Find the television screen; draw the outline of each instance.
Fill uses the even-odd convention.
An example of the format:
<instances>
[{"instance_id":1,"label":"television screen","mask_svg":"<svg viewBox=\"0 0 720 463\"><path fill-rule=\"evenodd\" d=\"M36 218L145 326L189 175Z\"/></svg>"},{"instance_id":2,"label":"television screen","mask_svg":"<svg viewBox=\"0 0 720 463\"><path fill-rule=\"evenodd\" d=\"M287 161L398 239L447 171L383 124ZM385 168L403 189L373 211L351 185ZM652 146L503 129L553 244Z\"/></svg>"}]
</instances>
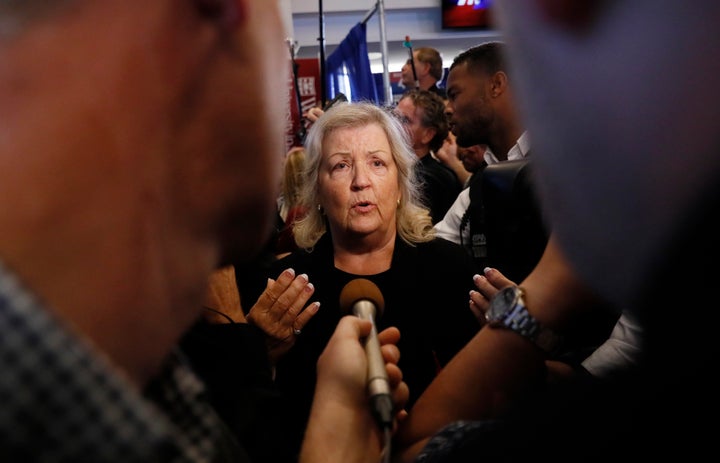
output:
<instances>
[{"instance_id":1,"label":"television screen","mask_svg":"<svg viewBox=\"0 0 720 463\"><path fill-rule=\"evenodd\" d=\"M492 0L443 0L442 5L442 29L488 29L492 27L491 21L490 8Z\"/></svg>"}]
</instances>

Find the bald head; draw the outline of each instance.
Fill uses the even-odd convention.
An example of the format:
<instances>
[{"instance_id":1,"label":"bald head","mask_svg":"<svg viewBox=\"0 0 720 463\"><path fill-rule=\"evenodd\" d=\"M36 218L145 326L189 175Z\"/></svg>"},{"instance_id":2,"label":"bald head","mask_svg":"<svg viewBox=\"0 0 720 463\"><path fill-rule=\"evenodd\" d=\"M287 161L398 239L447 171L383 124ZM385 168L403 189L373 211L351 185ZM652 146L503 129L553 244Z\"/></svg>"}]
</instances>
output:
<instances>
[{"instance_id":1,"label":"bald head","mask_svg":"<svg viewBox=\"0 0 720 463\"><path fill-rule=\"evenodd\" d=\"M73 323L140 381L147 376L186 327L196 318L209 273L223 258L250 259L264 241L270 228L283 152L285 101L275 95L286 85L287 53L275 2L259 0L156 0L149 2L118 0L60 0L56 1L0 2L0 183L0 195L5 202L0 220L0 259L59 314Z\"/></svg>"}]
</instances>

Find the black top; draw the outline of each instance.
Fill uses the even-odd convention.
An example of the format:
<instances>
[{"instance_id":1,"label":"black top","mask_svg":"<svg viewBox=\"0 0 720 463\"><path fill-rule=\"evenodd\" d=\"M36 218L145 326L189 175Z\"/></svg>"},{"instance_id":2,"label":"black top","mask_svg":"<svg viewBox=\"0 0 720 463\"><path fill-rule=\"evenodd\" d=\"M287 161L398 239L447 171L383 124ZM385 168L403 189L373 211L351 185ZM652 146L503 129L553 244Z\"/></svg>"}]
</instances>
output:
<instances>
[{"instance_id":1,"label":"black top","mask_svg":"<svg viewBox=\"0 0 720 463\"><path fill-rule=\"evenodd\" d=\"M462 189L462 185L453 171L433 157L428 153L417 163L418 174L423 184L422 190L423 194L423 201L430 211L433 225L443 219L446 213L457 198Z\"/></svg>"},{"instance_id":2,"label":"black top","mask_svg":"<svg viewBox=\"0 0 720 463\"><path fill-rule=\"evenodd\" d=\"M312 400L316 377L316 362L343 314L339 306L339 295L345 284L358 277L367 278L378 286L384 297L385 309L376 322L379 331L390 326L398 327L402 335L398 345L401 351L400 367L410 390L409 408L432 380L439 369L472 338L479 328L479 323L468 307L469 291L474 288L472 277L477 271L472 260L460 246L443 239L438 239L412 247L397 237L390 270L374 275L352 275L335 268L331 237L326 233L316 245L313 252L297 251L272 265L269 274L258 280L253 294L243 295L243 307L250 309L265 287L267 277L277 278L281 271L290 267L298 274L306 273L316 289L311 301L321 301L320 310L304 328L292 349L276 365L276 384L286 397L284 402L290 404L281 420L290 421L295 430L289 437L295 449L299 447Z\"/></svg>"}]
</instances>

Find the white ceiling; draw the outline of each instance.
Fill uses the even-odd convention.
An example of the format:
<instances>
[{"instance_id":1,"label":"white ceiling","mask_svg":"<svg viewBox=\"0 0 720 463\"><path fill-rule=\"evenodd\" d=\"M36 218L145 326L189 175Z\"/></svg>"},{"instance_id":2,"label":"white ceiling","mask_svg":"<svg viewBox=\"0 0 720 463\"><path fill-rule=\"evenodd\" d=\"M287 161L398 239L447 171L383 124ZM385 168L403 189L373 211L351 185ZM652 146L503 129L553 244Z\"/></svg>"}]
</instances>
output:
<instances>
[{"instance_id":1,"label":"white ceiling","mask_svg":"<svg viewBox=\"0 0 720 463\"><path fill-rule=\"evenodd\" d=\"M448 67L455 56L465 49L489 40L497 40L502 37L498 30L441 30L441 0L384 0L385 33L388 56L388 72L398 72L408 57L408 48L404 47L405 36L409 36L413 47L428 46L438 49L444 58L444 66ZM320 53L320 24L319 3L323 3L325 50L326 58L354 25L363 20L368 13L372 11L377 2L366 0L368 5L367 9L360 9L362 1L334 0L320 2L313 0L291 0L292 18L292 38L299 47L296 53L297 58L318 58ZM368 52L382 52L380 26L380 15L377 9L367 21L367 30ZM383 63L381 55L379 59L371 60L372 71L378 73L383 72Z\"/></svg>"}]
</instances>

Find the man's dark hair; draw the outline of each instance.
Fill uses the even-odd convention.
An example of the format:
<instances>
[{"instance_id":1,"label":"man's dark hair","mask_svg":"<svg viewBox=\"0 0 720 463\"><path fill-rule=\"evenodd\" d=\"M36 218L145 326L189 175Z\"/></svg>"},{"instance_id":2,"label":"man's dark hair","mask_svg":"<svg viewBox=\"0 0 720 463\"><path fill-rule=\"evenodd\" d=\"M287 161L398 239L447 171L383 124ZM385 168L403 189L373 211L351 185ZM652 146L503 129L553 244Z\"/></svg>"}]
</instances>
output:
<instances>
[{"instance_id":1,"label":"man's dark hair","mask_svg":"<svg viewBox=\"0 0 720 463\"><path fill-rule=\"evenodd\" d=\"M491 75L499 71L504 72L508 74L505 57L506 53L506 48L503 42L492 41L484 43L471 48L456 56L449 69L451 70L459 65L466 64L469 70L478 71Z\"/></svg>"}]
</instances>

